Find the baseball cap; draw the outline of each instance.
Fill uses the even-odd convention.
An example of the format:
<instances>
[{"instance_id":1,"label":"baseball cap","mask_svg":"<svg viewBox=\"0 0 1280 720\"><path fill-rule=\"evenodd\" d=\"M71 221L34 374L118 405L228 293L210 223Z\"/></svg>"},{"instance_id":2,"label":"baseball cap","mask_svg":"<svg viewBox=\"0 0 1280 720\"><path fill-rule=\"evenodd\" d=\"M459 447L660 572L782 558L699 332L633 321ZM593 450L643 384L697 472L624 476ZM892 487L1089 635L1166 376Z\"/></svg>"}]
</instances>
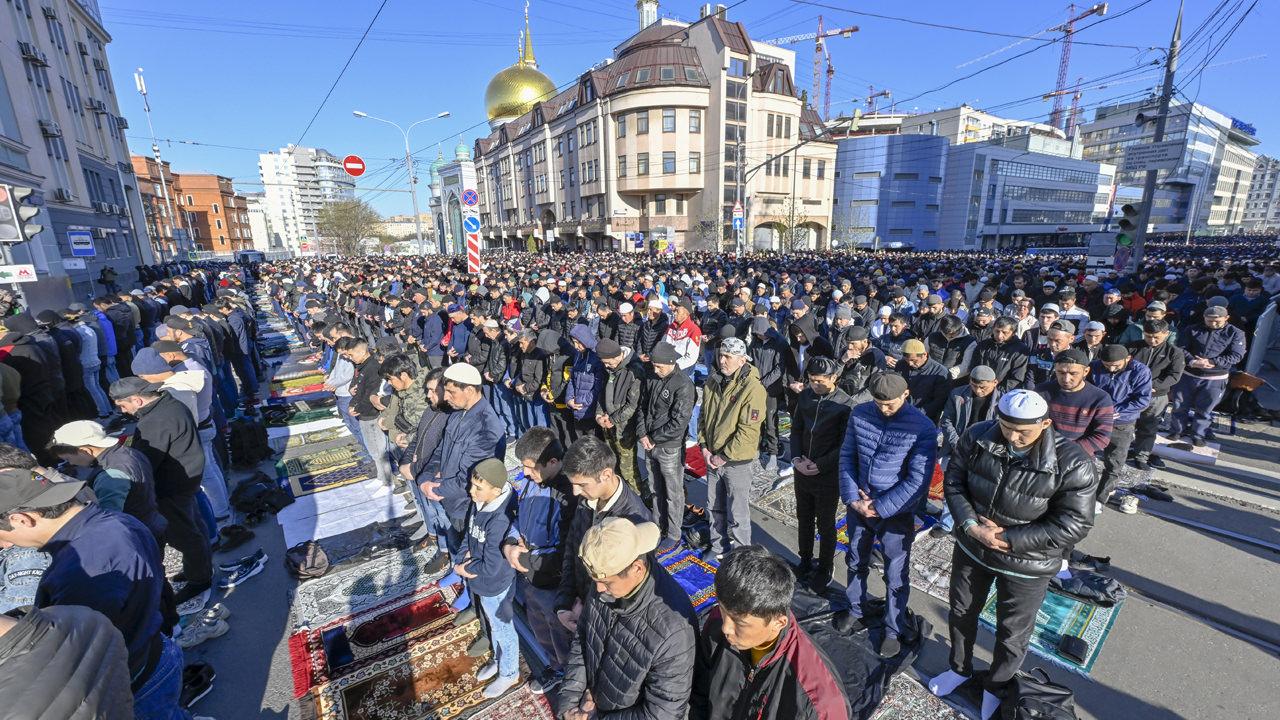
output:
<instances>
[{"instance_id":1,"label":"baseball cap","mask_svg":"<svg viewBox=\"0 0 1280 720\"><path fill-rule=\"evenodd\" d=\"M902 352L905 354L925 354L927 351L923 342L913 338L904 342L902 346Z\"/></svg>"},{"instance_id":2,"label":"baseball cap","mask_svg":"<svg viewBox=\"0 0 1280 720\"><path fill-rule=\"evenodd\" d=\"M1040 309L1041 313L1047 312L1051 312L1055 314L1060 314L1060 308L1057 304L1053 303L1047 303L1042 305Z\"/></svg>"},{"instance_id":3,"label":"baseball cap","mask_svg":"<svg viewBox=\"0 0 1280 720\"><path fill-rule=\"evenodd\" d=\"M458 303L452 303L447 308L447 313L451 314L459 312L466 312L466 308L465 305Z\"/></svg>"},{"instance_id":4,"label":"baseball cap","mask_svg":"<svg viewBox=\"0 0 1280 720\"><path fill-rule=\"evenodd\" d=\"M868 382L867 389L875 400L886 401L896 399L902 396L908 389L908 385L905 379L899 374L890 372L880 372L873 375Z\"/></svg>"},{"instance_id":5,"label":"baseball cap","mask_svg":"<svg viewBox=\"0 0 1280 720\"><path fill-rule=\"evenodd\" d=\"M151 347L144 347L134 357L131 364L131 369L135 375L153 375L172 372L172 368L159 354L157 350Z\"/></svg>"},{"instance_id":6,"label":"baseball cap","mask_svg":"<svg viewBox=\"0 0 1280 720\"><path fill-rule=\"evenodd\" d=\"M757 317L752 320L752 333L759 335L766 335L770 328L770 324L768 319L764 317Z\"/></svg>"},{"instance_id":7,"label":"baseball cap","mask_svg":"<svg viewBox=\"0 0 1280 720\"><path fill-rule=\"evenodd\" d=\"M739 356L747 356L747 350L745 343L741 339L734 337L723 339L718 351L720 355Z\"/></svg>"},{"instance_id":8,"label":"baseball cap","mask_svg":"<svg viewBox=\"0 0 1280 720\"><path fill-rule=\"evenodd\" d=\"M0 515L5 515L18 508L28 508L39 509L53 507L74 499L86 484L80 481L58 482L32 469L13 469L0 470Z\"/></svg>"},{"instance_id":9,"label":"baseball cap","mask_svg":"<svg viewBox=\"0 0 1280 720\"><path fill-rule=\"evenodd\" d=\"M1204 314L1205 317L1228 317L1229 314L1226 308L1218 305L1212 305L1205 309Z\"/></svg>"},{"instance_id":10,"label":"baseball cap","mask_svg":"<svg viewBox=\"0 0 1280 720\"><path fill-rule=\"evenodd\" d=\"M925 300L926 305L943 305L943 300L939 295L935 294L929 294Z\"/></svg>"},{"instance_id":11,"label":"baseball cap","mask_svg":"<svg viewBox=\"0 0 1280 720\"><path fill-rule=\"evenodd\" d=\"M869 334L867 328L862 326L857 326L850 329L846 334L846 341L862 340L866 340Z\"/></svg>"},{"instance_id":12,"label":"baseball cap","mask_svg":"<svg viewBox=\"0 0 1280 720\"><path fill-rule=\"evenodd\" d=\"M997 379L994 371L991 367L984 365L978 365L971 369L970 374L970 379L982 382L994 381Z\"/></svg>"},{"instance_id":13,"label":"baseball cap","mask_svg":"<svg viewBox=\"0 0 1280 720\"><path fill-rule=\"evenodd\" d=\"M479 462L472 471L472 475L479 477L487 484L492 487L501 489L507 484L508 478L506 468L503 462L495 458L489 458Z\"/></svg>"},{"instance_id":14,"label":"baseball cap","mask_svg":"<svg viewBox=\"0 0 1280 720\"><path fill-rule=\"evenodd\" d=\"M1150 303L1146 306L1147 310L1167 311L1167 305L1162 301L1157 300Z\"/></svg>"},{"instance_id":15,"label":"baseball cap","mask_svg":"<svg viewBox=\"0 0 1280 720\"><path fill-rule=\"evenodd\" d=\"M500 326L496 319L490 318L485 320L483 327L490 329L499 329Z\"/></svg>"},{"instance_id":16,"label":"baseball cap","mask_svg":"<svg viewBox=\"0 0 1280 720\"><path fill-rule=\"evenodd\" d=\"M443 374L444 379L460 384L467 385L478 386L482 384L482 379L480 373L474 366L467 363L456 363L448 366Z\"/></svg>"},{"instance_id":17,"label":"baseball cap","mask_svg":"<svg viewBox=\"0 0 1280 720\"><path fill-rule=\"evenodd\" d=\"M1085 324L1085 330L1090 331L1105 331L1106 327L1102 322L1096 321L1091 321Z\"/></svg>"},{"instance_id":18,"label":"baseball cap","mask_svg":"<svg viewBox=\"0 0 1280 720\"><path fill-rule=\"evenodd\" d=\"M117 381L110 386L109 393L111 399L117 400L137 395L146 392L155 392L160 388L160 384L152 383L135 376L130 376Z\"/></svg>"},{"instance_id":19,"label":"baseball cap","mask_svg":"<svg viewBox=\"0 0 1280 720\"><path fill-rule=\"evenodd\" d=\"M634 523L625 518L611 517L603 520L586 531L580 546L579 556L592 580L600 580L619 574L638 558L646 555L657 548L660 538L660 531L657 525L651 522Z\"/></svg>"},{"instance_id":20,"label":"baseball cap","mask_svg":"<svg viewBox=\"0 0 1280 720\"><path fill-rule=\"evenodd\" d=\"M984 306L983 307L979 307L974 310L974 316L994 316L994 313L992 309Z\"/></svg>"},{"instance_id":21,"label":"baseball cap","mask_svg":"<svg viewBox=\"0 0 1280 720\"><path fill-rule=\"evenodd\" d=\"M56 430L52 438L53 444L74 447L92 446L105 449L115 447L118 443L117 439L108 436L100 424L91 420L82 420L68 423Z\"/></svg>"},{"instance_id":22,"label":"baseball cap","mask_svg":"<svg viewBox=\"0 0 1280 720\"><path fill-rule=\"evenodd\" d=\"M1129 353L1123 345L1115 344L1109 344L1102 347L1098 355L1099 359L1105 362L1116 362L1129 357Z\"/></svg>"},{"instance_id":23,"label":"baseball cap","mask_svg":"<svg viewBox=\"0 0 1280 720\"><path fill-rule=\"evenodd\" d=\"M1000 399L997 406L997 412L999 417L1009 423L1019 425L1036 424L1048 416L1048 405L1045 399L1037 393L1021 389L1017 389L1004 394Z\"/></svg>"}]
</instances>

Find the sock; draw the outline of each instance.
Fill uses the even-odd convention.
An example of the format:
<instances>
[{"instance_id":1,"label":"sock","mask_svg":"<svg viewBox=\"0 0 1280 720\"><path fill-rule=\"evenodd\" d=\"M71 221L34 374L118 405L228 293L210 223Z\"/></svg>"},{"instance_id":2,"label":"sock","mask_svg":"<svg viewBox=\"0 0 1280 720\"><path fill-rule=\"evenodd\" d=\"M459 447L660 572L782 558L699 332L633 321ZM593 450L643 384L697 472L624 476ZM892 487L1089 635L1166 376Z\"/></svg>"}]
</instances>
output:
<instances>
[{"instance_id":1,"label":"sock","mask_svg":"<svg viewBox=\"0 0 1280 720\"><path fill-rule=\"evenodd\" d=\"M1065 558L1062 562L1060 570L1056 577L1064 580L1071 579L1073 576L1069 567L1069 563Z\"/></svg>"},{"instance_id":2,"label":"sock","mask_svg":"<svg viewBox=\"0 0 1280 720\"><path fill-rule=\"evenodd\" d=\"M455 611L459 612L467 607L471 604L471 598L468 591L465 588L458 596L450 607Z\"/></svg>"},{"instance_id":3,"label":"sock","mask_svg":"<svg viewBox=\"0 0 1280 720\"><path fill-rule=\"evenodd\" d=\"M959 674L952 670L948 670L931 679L928 683L928 688L930 692L939 697L944 697L950 694L958 687L966 681L968 677Z\"/></svg>"},{"instance_id":4,"label":"sock","mask_svg":"<svg viewBox=\"0 0 1280 720\"><path fill-rule=\"evenodd\" d=\"M1001 699L991 693L984 690L982 695L981 720L990 720L995 714L1001 703Z\"/></svg>"}]
</instances>

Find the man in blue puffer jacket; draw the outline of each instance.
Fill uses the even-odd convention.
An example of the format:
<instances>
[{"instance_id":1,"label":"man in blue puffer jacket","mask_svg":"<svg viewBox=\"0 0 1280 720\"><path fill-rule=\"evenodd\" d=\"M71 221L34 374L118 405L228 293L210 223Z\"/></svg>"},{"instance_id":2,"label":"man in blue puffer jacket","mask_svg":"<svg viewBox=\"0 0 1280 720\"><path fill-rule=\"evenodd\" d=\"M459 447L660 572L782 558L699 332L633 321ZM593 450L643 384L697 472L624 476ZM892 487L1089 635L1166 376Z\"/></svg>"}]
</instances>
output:
<instances>
[{"instance_id":1,"label":"man in blue puffer jacket","mask_svg":"<svg viewBox=\"0 0 1280 720\"><path fill-rule=\"evenodd\" d=\"M847 526L849 541L847 594L851 604L849 616L838 619L837 628L844 632L860 631L867 600L867 579L873 542L880 541L884 552L886 589L885 634L879 650L881 657L895 657L900 651L910 587L908 579L910 549L915 535L914 514L923 507L936 461L938 430L922 411L908 403L909 393L907 381L896 373L882 372L872 376L867 387L874 401L856 405L850 416L841 450L839 475L841 499L848 509Z\"/></svg>"}]
</instances>

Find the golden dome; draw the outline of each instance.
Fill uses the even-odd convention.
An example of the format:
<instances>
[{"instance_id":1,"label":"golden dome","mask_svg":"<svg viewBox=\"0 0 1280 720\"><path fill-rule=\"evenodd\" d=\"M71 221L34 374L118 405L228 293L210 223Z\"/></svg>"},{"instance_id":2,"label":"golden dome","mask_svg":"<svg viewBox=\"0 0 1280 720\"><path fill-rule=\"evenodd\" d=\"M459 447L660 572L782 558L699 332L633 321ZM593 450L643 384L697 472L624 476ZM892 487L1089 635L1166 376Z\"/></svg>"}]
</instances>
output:
<instances>
[{"instance_id":1,"label":"golden dome","mask_svg":"<svg viewBox=\"0 0 1280 720\"><path fill-rule=\"evenodd\" d=\"M487 86L485 97L487 116L490 121L513 119L529 111L537 102L549 100L556 95L556 88L553 82L544 74L522 60L514 65L503 70L493 77Z\"/></svg>"}]
</instances>

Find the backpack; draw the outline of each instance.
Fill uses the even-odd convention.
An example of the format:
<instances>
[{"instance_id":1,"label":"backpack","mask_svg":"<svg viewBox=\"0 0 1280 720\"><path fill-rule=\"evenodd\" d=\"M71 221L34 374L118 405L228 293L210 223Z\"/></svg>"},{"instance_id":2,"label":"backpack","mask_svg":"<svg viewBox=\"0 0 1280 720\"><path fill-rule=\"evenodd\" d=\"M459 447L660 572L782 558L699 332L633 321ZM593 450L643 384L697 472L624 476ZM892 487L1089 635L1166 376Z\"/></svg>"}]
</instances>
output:
<instances>
[{"instance_id":1,"label":"backpack","mask_svg":"<svg viewBox=\"0 0 1280 720\"><path fill-rule=\"evenodd\" d=\"M1065 686L1053 682L1042 668L1036 668L1028 673L1019 672L1008 685L1006 697L1000 707L1000 720L1077 720L1072 691Z\"/></svg>"},{"instance_id":2,"label":"backpack","mask_svg":"<svg viewBox=\"0 0 1280 720\"><path fill-rule=\"evenodd\" d=\"M266 428L262 421L250 418L237 418L229 422L230 452L232 463L239 467L251 467L263 460L272 457L274 453L269 444Z\"/></svg>"},{"instance_id":3,"label":"backpack","mask_svg":"<svg viewBox=\"0 0 1280 720\"><path fill-rule=\"evenodd\" d=\"M326 574L331 567L326 553L319 543L313 540L308 540L289 548L286 552L284 560L288 572L295 577L303 580L320 577Z\"/></svg>"}]
</instances>

